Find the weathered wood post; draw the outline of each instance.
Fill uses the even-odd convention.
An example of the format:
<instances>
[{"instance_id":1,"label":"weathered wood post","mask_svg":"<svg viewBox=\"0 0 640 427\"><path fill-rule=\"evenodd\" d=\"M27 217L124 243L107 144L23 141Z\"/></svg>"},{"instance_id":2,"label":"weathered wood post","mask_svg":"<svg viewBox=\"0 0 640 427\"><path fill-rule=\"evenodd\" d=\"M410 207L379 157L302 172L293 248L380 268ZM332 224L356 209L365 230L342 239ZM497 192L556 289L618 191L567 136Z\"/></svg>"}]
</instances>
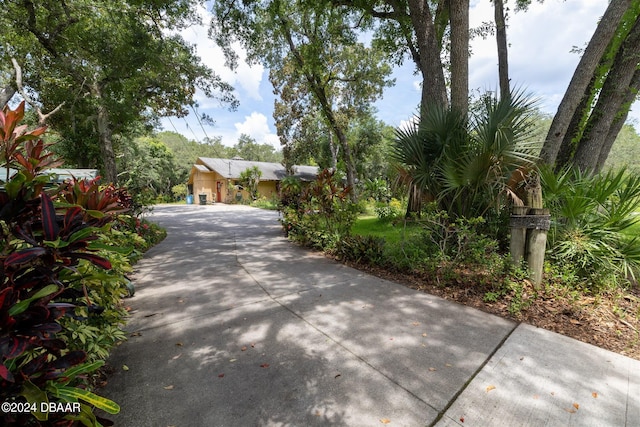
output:
<instances>
[{"instance_id":1,"label":"weathered wood post","mask_svg":"<svg viewBox=\"0 0 640 427\"><path fill-rule=\"evenodd\" d=\"M529 216L533 221L527 226L527 238L526 261L531 274L531 278L535 287L539 287L541 283L543 275L544 260L546 249L546 244L547 232L550 227L550 222L549 211L543 208L542 188L539 174L534 171L529 177L526 187L526 195L527 205L530 207Z\"/></svg>"},{"instance_id":2,"label":"weathered wood post","mask_svg":"<svg viewBox=\"0 0 640 427\"><path fill-rule=\"evenodd\" d=\"M510 247L510 253L514 264L519 265L525 259L526 249L526 241L527 231L526 224L522 223L522 218L528 213L529 207L525 206L514 206L512 209L512 213L510 226L511 230Z\"/></svg>"},{"instance_id":3,"label":"weathered wood post","mask_svg":"<svg viewBox=\"0 0 640 427\"><path fill-rule=\"evenodd\" d=\"M529 216L532 220L528 228L526 258L527 264L531 273L531 279L535 287L539 287L542 281L546 248L547 233L550 227L550 217L548 209L531 208Z\"/></svg>"}]
</instances>

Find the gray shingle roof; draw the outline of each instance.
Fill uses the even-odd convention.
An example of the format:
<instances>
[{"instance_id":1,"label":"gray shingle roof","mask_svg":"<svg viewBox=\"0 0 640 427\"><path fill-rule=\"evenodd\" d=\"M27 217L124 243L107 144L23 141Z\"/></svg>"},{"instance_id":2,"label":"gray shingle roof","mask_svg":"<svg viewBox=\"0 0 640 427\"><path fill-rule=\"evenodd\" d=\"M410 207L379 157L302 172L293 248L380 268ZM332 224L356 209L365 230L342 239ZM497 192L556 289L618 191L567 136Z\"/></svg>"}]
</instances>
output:
<instances>
[{"instance_id":1,"label":"gray shingle roof","mask_svg":"<svg viewBox=\"0 0 640 427\"><path fill-rule=\"evenodd\" d=\"M210 170L216 172L225 178L232 179L238 179L243 171L256 165L262 173L260 181L278 181L287 176L284 166L278 163L260 162L243 160L215 158L199 157L200 162ZM295 176L303 180L314 180L318 173L318 167L312 166L299 166L297 165L293 167ZM199 165L194 165L198 168Z\"/></svg>"}]
</instances>

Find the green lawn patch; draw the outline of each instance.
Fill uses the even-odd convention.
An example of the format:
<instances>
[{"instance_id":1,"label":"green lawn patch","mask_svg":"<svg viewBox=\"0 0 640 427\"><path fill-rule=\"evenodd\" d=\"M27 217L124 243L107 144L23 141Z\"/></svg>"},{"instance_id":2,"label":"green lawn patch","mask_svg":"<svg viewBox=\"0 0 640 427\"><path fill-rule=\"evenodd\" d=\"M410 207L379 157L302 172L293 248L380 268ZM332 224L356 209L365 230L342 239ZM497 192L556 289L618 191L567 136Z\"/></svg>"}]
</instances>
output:
<instances>
[{"instance_id":1,"label":"green lawn patch","mask_svg":"<svg viewBox=\"0 0 640 427\"><path fill-rule=\"evenodd\" d=\"M351 230L352 234L356 235L381 237L389 244L395 244L401 242L404 238L417 233L420 229L420 227L408 222L406 226L402 221L396 224L392 222L382 221L376 216L368 215L363 215L357 219Z\"/></svg>"}]
</instances>

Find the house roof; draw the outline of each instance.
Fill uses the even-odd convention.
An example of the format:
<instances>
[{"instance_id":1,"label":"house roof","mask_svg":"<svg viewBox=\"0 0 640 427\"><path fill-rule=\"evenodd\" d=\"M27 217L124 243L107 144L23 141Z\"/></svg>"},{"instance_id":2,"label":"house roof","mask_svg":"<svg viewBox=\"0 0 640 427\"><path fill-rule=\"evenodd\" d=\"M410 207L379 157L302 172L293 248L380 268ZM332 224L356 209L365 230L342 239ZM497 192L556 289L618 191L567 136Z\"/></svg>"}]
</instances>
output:
<instances>
[{"instance_id":1,"label":"house roof","mask_svg":"<svg viewBox=\"0 0 640 427\"><path fill-rule=\"evenodd\" d=\"M262 174L260 178L261 181L278 181L287 176L285 168L282 164L276 163L249 161L245 160L199 157L197 163L194 167L205 172L214 171L228 179L238 179L245 170L254 166L258 167ZM302 180L311 180L315 179L318 173L318 167L313 166L293 165L294 176ZM208 170L202 170L203 165Z\"/></svg>"},{"instance_id":2,"label":"house roof","mask_svg":"<svg viewBox=\"0 0 640 427\"><path fill-rule=\"evenodd\" d=\"M55 182L60 183L67 179L74 177L77 179L92 179L98 176L98 169L80 169L58 168L51 168L43 171L43 174L51 174L51 182ZM6 167L2 167L0 170L0 181L6 182L18 171L10 167L8 175Z\"/></svg>"}]
</instances>

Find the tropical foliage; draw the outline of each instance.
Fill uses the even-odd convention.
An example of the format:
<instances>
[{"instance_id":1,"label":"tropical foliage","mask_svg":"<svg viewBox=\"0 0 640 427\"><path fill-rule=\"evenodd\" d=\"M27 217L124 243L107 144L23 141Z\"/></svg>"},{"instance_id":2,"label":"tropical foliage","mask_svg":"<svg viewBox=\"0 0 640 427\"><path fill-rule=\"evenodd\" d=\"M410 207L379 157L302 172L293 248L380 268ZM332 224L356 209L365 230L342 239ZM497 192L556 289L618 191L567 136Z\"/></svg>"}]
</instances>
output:
<instances>
[{"instance_id":1,"label":"tropical foliage","mask_svg":"<svg viewBox=\"0 0 640 427\"><path fill-rule=\"evenodd\" d=\"M139 250L133 243L144 239L131 228L122 214L130 210L132 199L124 189L111 186L100 186L96 181L68 181L61 185L51 185L45 170L60 164L40 138L46 128L30 130L19 122L24 118L24 102L15 111L5 108L0 114L0 166L6 174L0 185L0 341L0 399L4 402L19 402L31 405L32 411L21 413L4 411L0 416L1 425L74 425L79 423L92 427L107 423L93 413L93 406L112 414L119 411L118 405L91 392L87 387L87 375L102 366L110 348L126 337L121 329L126 313L121 300L128 292L126 275L130 270L131 257ZM41 412L42 402L57 403L79 403L77 413Z\"/></svg>"},{"instance_id":2,"label":"tropical foliage","mask_svg":"<svg viewBox=\"0 0 640 427\"><path fill-rule=\"evenodd\" d=\"M549 235L549 254L556 263L571 267L582 281L584 286L595 290L625 283L628 278L635 278L640 268L640 238L629 232L640 219L636 214L640 207L640 177L626 173L625 169L593 175L585 174L576 169L564 169L556 174L546 168L540 172L545 194L545 202L552 212L553 225Z\"/></svg>"},{"instance_id":3,"label":"tropical foliage","mask_svg":"<svg viewBox=\"0 0 640 427\"><path fill-rule=\"evenodd\" d=\"M334 172L325 169L318 176L316 180L305 186L297 185L289 179L284 189L281 208L282 214L281 221L285 232L290 238L310 247L329 250L335 247L339 241L350 234L351 228L357 216L358 207L350 201L349 195L352 188L343 185ZM295 193L298 189L302 190Z\"/></svg>"},{"instance_id":4,"label":"tropical foliage","mask_svg":"<svg viewBox=\"0 0 640 427\"><path fill-rule=\"evenodd\" d=\"M505 204L508 196L515 196L520 177L534 166L538 145L531 137L534 112L534 103L522 93L516 93L498 100L493 96L485 96L478 110L473 112L470 119L455 110L435 107L429 109L406 128L397 130L397 137L392 154L407 177L410 185L418 188L427 200L435 201L439 208L446 211L453 217L476 217L499 211Z\"/></svg>"}]
</instances>

